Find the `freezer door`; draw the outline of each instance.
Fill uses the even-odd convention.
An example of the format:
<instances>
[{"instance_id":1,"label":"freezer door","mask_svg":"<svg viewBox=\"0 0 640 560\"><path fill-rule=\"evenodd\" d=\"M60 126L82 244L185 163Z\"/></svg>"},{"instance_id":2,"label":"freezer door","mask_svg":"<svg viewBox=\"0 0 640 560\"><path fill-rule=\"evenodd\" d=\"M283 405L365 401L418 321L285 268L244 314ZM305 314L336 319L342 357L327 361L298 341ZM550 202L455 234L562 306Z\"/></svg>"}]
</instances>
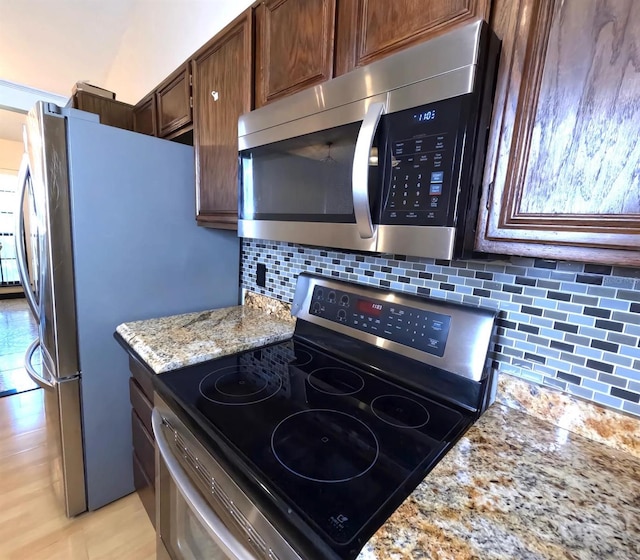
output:
<instances>
[{"instance_id":1,"label":"freezer door","mask_svg":"<svg viewBox=\"0 0 640 560\"><path fill-rule=\"evenodd\" d=\"M28 115L26 121L26 137L34 204L38 212L37 242L39 257L39 306L41 347L44 368L47 374L59 379L76 376L79 372L77 345L76 318L69 190L69 178L65 119L56 113L56 107L40 102Z\"/></svg>"},{"instance_id":2,"label":"freezer door","mask_svg":"<svg viewBox=\"0 0 640 560\"><path fill-rule=\"evenodd\" d=\"M48 375L44 369L33 365L33 357L39 346L39 340L35 340L30 346L25 356L25 368L32 380L45 391L45 407L48 454L52 484L59 501L64 505L66 516L72 517L86 511L87 507L82 435L82 428L80 404L80 377L58 380Z\"/></svg>"}]
</instances>

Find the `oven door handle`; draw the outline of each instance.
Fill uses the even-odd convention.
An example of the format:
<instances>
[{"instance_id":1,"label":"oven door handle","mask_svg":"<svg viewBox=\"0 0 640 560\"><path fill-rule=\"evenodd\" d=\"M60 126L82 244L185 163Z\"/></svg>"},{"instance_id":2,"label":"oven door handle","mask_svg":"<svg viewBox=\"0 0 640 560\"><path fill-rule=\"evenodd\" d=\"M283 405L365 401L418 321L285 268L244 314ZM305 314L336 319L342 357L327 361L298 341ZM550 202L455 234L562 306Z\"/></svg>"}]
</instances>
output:
<instances>
[{"instance_id":1,"label":"oven door handle","mask_svg":"<svg viewBox=\"0 0 640 560\"><path fill-rule=\"evenodd\" d=\"M163 421L159 412L155 408L152 413L152 426L159 454L165 464L174 483L190 509L196 516L203 527L230 559L235 560L255 560L255 558L229 530L215 513L190 480L188 476L172 453L162 430Z\"/></svg>"},{"instance_id":2,"label":"oven door handle","mask_svg":"<svg viewBox=\"0 0 640 560\"><path fill-rule=\"evenodd\" d=\"M369 176L370 156L376 131L381 117L385 109L385 103L376 102L370 104L364 118L357 137L352 168L352 193L356 226L361 239L372 239L376 233L376 228L372 222L368 180Z\"/></svg>"}]
</instances>

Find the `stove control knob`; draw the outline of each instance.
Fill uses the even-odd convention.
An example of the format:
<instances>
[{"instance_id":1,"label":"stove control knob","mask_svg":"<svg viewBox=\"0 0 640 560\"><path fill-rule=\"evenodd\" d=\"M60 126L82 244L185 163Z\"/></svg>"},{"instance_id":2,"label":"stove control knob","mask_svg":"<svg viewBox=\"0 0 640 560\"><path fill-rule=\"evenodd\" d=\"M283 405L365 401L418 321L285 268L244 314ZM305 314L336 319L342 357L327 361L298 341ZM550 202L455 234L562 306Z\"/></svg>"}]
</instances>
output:
<instances>
[{"instance_id":1,"label":"stove control knob","mask_svg":"<svg viewBox=\"0 0 640 560\"><path fill-rule=\"evenodd\" d=\"M335 303L336 299L336 294L334 291L330 291L327 298L329 303Z\"/></svg>"},{"instance_id":2,"label":"stove control knob","mask_svg":"<svg viewBox=\"0 0 640 560\"><path fill-rule=\"evenodd\" d=\"M316 302L314 302L312 306L312 313L315 314L320 314L321 308L321 307L320 303Z\"/></svg>"},{"instance_id":3,"label":"stove control knob","mask_svg":"<svg viewBox=\"0 0 640 560\"><path fill-rule=\"evenodd\" d=\"M347 307L349 306L349 296L345 294L343 296L342 294L340 301L340 305Z\"/></svg>"},{"instance_id":4,"label":"stove control knob","mask_svg":"<svg viewBox=\"0 0 640 560\"><path fill-rule=\"evenodd\" d=\"M345 310L344 309L340 309L337 314L338 321L342 322L346 322L347 314Z\"/></svg>"}]
</instances>

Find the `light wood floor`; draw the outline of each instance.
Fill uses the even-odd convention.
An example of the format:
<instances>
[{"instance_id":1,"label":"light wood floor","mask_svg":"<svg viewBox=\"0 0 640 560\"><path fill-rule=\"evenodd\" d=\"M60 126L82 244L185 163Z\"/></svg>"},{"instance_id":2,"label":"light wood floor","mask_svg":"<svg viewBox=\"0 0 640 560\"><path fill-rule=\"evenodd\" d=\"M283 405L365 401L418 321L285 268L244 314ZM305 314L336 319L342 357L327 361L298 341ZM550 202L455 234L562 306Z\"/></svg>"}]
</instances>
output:
<instances>
[{"instance_id":1,"label":"light wood floor","mask_svg":"<svg viewBox=\"0 0 640 560\"><path fill-rule=\"evenodd\" d=\"M30 379L23 366L25 353L31 342L38 337L38 326L30 311L24 298L17 299L0 299L0 394L7 391L14 390L18 392L37 388L36 384ZM34 356L33 364L37 364L39 356Z\"/></svg>"},{"instance_id":2,"label":"light wood floor","mask_svg":"<svg viewBox=\"0 0 640 560\"><path fill-rule=\"evenodd\" d=\"M93 512L85 513L71 520L66 518L57 500L50 480L44 414L43 391L40 389L0 398L0 560L155 560L155 532L137 495L133 494Z\"/></svg>"}]
</instances>

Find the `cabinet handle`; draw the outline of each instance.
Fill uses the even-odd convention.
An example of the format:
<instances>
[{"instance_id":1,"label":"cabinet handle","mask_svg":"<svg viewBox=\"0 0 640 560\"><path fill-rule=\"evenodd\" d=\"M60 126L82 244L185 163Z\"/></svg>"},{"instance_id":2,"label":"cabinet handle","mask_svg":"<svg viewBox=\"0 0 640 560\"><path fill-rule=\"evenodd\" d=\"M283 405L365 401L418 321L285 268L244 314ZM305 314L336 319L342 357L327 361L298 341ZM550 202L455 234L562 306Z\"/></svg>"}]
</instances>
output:
<instances>
[{"instance_id":1,"label":"cabinet handle","mask_svg":"<svg viewBox=\"0 0 640 560\"><path fill-rule=\"evenodd\" d=\"M488 188L487 196L486 201L486 210L489 210L492 200L494 184L493 180L489 185Z\"/></svg>"},{"instance_id":2,"label":"cabinet handle","mask_svg":"<svg viewBox=\"0 0 640 560\"><path fill-rule=\"evenodd\" d=\"M218 101L219 97L219 92L215 90L214 89L211 93L212 97L213 97L214 101Z\"/></svg>"}]
</instances>

